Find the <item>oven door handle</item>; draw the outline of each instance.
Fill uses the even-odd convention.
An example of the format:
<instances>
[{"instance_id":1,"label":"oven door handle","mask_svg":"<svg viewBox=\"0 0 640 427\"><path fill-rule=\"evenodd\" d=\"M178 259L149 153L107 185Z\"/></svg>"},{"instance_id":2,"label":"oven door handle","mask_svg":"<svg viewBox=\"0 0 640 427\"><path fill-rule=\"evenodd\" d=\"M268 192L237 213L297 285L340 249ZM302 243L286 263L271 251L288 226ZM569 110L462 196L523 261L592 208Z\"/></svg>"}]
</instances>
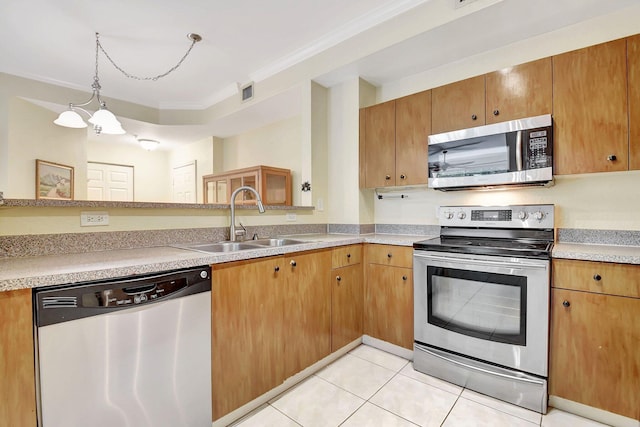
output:
<instances>
[{"instance_id":1,"label":"oven door handle","mask_svg":"<svg viewBox=\"0 0 640 427\"><path fill-rule=\"evenodd\" d=\"M447 362L455 364L467 369L480 372L486 374L500 377L515 381L533 383L533 384L542 385L544 384L544 380L539 380L531 378L526 378L522 376L513 375L509 375L504 373L493 371L487 369L462 362L453 358L447 357L430 350L423 346L416 344L416 347L421 351L427 353L432 356L443 360Z\"/></svg>"},{"instance_id":2,"label":"oven door handle","mask_svg":"<svg viewBox=\"0 0 640 427\"><path fill-rule=\"evenodd\" d=\"M500 261L484 260L469 258L453 258L444 256L416 254L413 255L420 258L429 259L436 261L439 261L462 264L471 264L502 267L513 269L530 268L534 268L547 269L547 264L545 263L535 264L537 263L522 262L512 263Z\"/></svg>"}]
</instances>

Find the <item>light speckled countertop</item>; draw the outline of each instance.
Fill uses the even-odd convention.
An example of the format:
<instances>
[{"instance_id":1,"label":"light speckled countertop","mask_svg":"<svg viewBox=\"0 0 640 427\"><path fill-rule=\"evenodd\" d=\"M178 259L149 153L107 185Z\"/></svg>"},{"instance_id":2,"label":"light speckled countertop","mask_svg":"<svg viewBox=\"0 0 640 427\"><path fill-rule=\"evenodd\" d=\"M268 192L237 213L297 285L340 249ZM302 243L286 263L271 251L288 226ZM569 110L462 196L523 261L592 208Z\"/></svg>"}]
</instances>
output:
<instances>
[{"instance_id":1,"label":"light speckled countertop","mask_svg":"<svg viewBox=\"0 0 640 427\"><path fill-rule=\"evenodd\" d=\"M606 245L589 244L567 243L556 243L553 249L552 258L583 260L632 264L640 264L640 246L628 246Z\"/></svg>"},{"instance_id":2,"label":"light speckled countertop","mask_svg":"<svg viewBox=\"0 0 640 427\"><path fill-rule=\"evenodd\" d=\"M0 291L82 282L186 268L197 266L277 255L288 253L361 243L365 242L403 246L412 246L413 242L437 236L416 236L377 234L363 235L328 234L304 234L290 237L305 241L305 243L281 247L267 247L259 249L224 253L205 253L169 246L72 254L0 259Z\"/></svg>"}]
</instances>

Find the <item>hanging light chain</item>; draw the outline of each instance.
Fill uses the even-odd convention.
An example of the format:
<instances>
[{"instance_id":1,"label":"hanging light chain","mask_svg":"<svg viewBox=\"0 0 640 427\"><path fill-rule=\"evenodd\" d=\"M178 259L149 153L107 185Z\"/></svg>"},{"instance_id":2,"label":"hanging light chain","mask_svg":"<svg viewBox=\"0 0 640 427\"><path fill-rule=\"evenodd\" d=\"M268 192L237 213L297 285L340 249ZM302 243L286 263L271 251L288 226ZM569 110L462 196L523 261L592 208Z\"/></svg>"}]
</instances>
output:
<instances>
[{"instance_id":1,"label":"hanging light chain","mask_svg":"<svg viewBox=\"0 0 640 427\"><path fill-rule=\"evenodd\" d=\"M98 48L102 51L111 64L119 71L128 78L139 80L148 80L155 81L171 73L181 66L184 61L190 53L196 43L202 40L200 35L192 33L188 34L188 38L192 40L191 44L187 51L177 64L164 73L151 77L142 77L130 74L117 65L109 55L99 41L99 33L96 32L96 79L98 72Z\"/></svg>"}]
</instances>

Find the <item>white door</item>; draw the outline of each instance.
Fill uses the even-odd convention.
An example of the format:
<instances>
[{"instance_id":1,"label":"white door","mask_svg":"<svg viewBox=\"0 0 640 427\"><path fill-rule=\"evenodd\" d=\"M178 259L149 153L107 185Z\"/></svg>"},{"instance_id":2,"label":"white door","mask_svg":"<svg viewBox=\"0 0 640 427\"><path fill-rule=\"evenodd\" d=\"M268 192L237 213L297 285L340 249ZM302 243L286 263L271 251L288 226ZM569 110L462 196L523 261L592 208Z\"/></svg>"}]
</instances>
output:
<instances>
[{"instance_id":1,"label":"white door","mask_svg":"<svg viewBox=\"0 0 640 427\"><path fill-rule=\"evenodd\" d=\"M133 201L134 195L134 171L133 166L88 162L87 169L87 195L89 200L112 201Z\"/></svg>"},{"instance_id":2,"label":"white door","mask_svg":"<svg viewBox=\"0 0 640 427\"><path fill-rule=\"evenodd\" d=\"M174 202L187 203L197 203L196 184L196 161L194 161L185 165L174 167L172 173L172 198Z\"/></svg>"}]
</instances>

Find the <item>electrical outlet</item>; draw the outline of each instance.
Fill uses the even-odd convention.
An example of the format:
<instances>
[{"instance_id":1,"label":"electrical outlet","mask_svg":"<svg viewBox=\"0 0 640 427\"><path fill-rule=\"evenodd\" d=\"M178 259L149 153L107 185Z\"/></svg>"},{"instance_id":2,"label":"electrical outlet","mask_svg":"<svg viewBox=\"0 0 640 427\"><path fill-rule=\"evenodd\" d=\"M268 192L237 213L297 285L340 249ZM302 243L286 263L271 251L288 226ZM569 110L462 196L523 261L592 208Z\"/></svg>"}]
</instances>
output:
<instances>
[{"instance_id":1,"label":"electrical outlet","mask_svg":"<svg viewBox=\"0 0 640 427\"><path fill-rule=\"evenodd\" d=\"M80 218L81 222L80 226L104 226L109 225L109 214L106 212L81 212Z\"/></svg>"},{"instance_id":2,"label":"electrical outlet","mask_svg":"<svg viewBox=\"0 0 640 427\"><path fill-rule=\"evenodd\" d=\"M286 221L296 221L297 219L297 215L294 213L287 213L286 216Z\"/></svg>"},{"instance_id":3,"label":"electrical outlet","mask_svg":"<svg viewBox=\"0 0 640 427\"><path fill-rule=\"evenodd\" d=\"M318 198L317 200L316 209L318 211L324 211L323 199L322 198Z\"/></svg>"}]
</instances>

